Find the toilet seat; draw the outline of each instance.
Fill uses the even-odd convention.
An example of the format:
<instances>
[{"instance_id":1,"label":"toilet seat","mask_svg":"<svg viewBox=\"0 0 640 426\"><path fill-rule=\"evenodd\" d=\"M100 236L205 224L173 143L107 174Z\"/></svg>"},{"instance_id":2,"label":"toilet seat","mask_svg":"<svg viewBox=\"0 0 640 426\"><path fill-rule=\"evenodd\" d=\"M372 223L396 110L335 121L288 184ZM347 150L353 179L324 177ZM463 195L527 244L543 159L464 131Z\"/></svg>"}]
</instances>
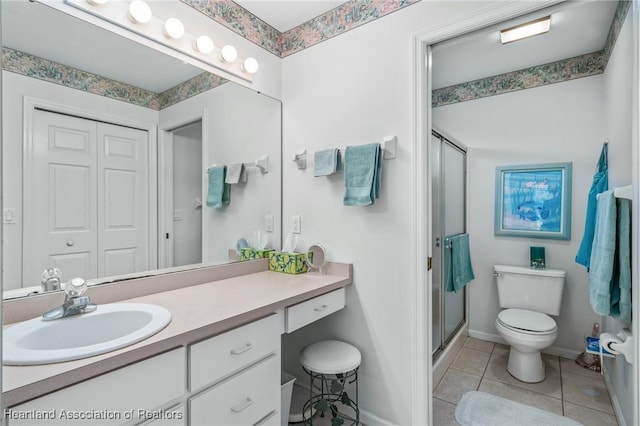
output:
<instances>
[{"instance_id":1,"label":"toilet seat","mask_svg":"<svg viewBox=\"0 0 640 426\"><path fill-rule=\"evenodd\" d=\"M553 318L545 314L538 312L521 309L511 308L501 311L498 315L497 321L504 327L513 331L523 333L535 335L542 335L551 334L557 331L557 326Z\"/></svg>"}]
</instances>

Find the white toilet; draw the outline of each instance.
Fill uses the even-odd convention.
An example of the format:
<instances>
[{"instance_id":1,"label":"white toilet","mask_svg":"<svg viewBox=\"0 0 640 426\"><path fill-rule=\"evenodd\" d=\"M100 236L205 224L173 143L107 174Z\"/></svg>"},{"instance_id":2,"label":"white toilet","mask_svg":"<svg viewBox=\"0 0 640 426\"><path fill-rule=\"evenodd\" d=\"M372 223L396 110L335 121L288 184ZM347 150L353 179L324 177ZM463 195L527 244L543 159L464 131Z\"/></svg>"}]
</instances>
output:
<instances>
[{"instance_id":1,"label":"white toilet","mask_svg":"<svg viewBox=\"0 0 640 426\"><path fill-rule=\"evenodd\" d=\"M500 336L511 346L507 369L511 375L523 382L536 383L545 380L545 370L540 351L550 346L558 336L556 322L549 315L557 316L560 312L563 289L566 272L561 270L547 269L532 269L527 267L494 265L494 274L496 278L500 307L507 308L500 312L496 321L496 328Z\"/></svg>"}]
</instances>

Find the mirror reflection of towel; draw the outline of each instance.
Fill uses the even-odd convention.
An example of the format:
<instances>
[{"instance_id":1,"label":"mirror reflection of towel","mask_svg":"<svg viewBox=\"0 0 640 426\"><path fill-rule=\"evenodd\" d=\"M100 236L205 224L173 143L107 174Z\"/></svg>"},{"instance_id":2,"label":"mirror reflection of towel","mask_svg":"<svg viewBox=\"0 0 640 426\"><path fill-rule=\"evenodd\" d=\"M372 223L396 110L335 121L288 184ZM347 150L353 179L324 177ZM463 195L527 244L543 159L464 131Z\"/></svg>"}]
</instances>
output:
<instances>
[{"instance_id":1,"label":"mirror reflection of towel","mask_svg":"<svg viewBox=\"0 0 640 426\"><path fill-rule=\"evenodd\" d=\"M242 182L246 182L246 171L245 167L243 163L236 163L228 166L227 172L226 174L225 183L230 184L237 184Z\"/></svg>"},{"instance_id":2,"label":"mirror reflection of towel","mask_svg":"<svg viewBox=\"0 0 640 426\"><path fill-rule=\"evenodd\" d=\"M225 183L226 171L226 166L220 166L216 167L212 167L208 169L208 185L207 206L216 208L220 208L230 203L230 184Z\"/></svg>"}]
</instances>

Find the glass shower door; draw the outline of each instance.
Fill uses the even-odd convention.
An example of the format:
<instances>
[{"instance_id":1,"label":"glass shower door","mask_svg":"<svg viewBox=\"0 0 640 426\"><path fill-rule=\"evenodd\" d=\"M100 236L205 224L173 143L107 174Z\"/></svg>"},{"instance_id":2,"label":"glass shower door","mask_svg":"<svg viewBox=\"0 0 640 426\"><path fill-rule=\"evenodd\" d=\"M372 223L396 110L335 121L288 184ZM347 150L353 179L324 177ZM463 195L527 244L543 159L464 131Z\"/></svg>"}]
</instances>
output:
<instances>
[{"instance_id":1,"label":"glass shower door","mask_svg":"<svg viewBox=\"0 0 640 426\"><path fill-rule=\"evenodd\" d=\"M432 294L433 300L433 352L443 349L465 320L465 291L455 293L445 291L445 273L444 254L446 237L466 232L465 224L466 220L466 152L434 131L432 138L432 151L431 161L432 177L433 233L434 237L433 246Z\"/></svg>"}]
</instances>

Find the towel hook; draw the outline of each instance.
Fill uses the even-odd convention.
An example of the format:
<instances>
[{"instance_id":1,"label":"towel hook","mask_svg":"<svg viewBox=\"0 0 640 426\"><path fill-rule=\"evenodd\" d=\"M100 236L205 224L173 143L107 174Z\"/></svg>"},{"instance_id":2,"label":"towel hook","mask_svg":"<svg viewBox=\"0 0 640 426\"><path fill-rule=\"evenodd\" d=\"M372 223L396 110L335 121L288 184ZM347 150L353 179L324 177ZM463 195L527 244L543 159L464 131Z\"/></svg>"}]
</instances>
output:
<instances>
[{"instance_id":1,"label":"towel hook","mask_svg":"<svg viewBox=\"0 0 640 426\"><path fill-rule=\"evenodd\" d=\"M301 151L300 151L294 155L293 160L294 161L296 162L297 168L301 170L306 169L307 164L307 160L306 159L307 153L306 149Z\"/></svg>"}]
</instances>

